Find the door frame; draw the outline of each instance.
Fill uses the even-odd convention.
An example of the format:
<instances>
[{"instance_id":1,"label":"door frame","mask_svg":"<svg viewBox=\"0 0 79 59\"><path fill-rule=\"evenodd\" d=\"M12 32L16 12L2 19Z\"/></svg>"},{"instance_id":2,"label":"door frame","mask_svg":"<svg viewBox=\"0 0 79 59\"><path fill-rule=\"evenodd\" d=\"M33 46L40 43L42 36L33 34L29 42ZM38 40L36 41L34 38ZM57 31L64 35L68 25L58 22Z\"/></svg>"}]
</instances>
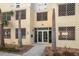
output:
<instances>
[{"instance_id":1,"label":"door frame","mask_svg":"<svg viewBox=\"0 0 79 59\"><path fill-rule=\"evenodd\" d=\"M37 30L37 43L48 43L49 41L49 30ZM39 42L38 39L38 32L42 32L42 42ZM44 39L43 33L44 35L44 31L48 32L47 33L47 42L44 42L44 40L43 37Z\"/></svg>"}]
</instances>

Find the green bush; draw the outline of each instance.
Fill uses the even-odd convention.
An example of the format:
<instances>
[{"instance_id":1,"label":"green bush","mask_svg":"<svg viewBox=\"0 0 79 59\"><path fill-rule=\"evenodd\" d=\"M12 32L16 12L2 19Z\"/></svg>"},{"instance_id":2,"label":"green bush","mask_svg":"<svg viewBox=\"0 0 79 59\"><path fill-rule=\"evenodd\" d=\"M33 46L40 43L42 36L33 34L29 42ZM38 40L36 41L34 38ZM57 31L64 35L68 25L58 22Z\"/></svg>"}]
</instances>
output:
<instances>
[{"instance_id":1,"label":"green bush","mask_svg":"<svg viewBox=\"0 0 79 59\"><path fill-rule=\"evenodd\" d=\"M0 51L12 52L20 52L20 50L13 48L0 48Z\"/></svg>"}]
</instances>

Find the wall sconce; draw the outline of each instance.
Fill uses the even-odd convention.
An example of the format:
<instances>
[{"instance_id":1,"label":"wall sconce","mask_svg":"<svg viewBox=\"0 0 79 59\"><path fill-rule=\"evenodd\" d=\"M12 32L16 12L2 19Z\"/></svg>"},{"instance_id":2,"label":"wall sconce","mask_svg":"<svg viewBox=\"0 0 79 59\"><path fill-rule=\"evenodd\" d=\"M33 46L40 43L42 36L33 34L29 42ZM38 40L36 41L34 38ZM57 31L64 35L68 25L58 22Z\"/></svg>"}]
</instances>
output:
<instances>
[{"instance_id":1,"label":"wall sconce","mask_svg":"<svg viewBox=\"0 0 79 59\"><path fill-rule=\"evenodd\" d=\"M33 34L31 34L31 39L33 36Z\"/></svg>"},{"instance_id":2,"label":"wall sconce","mask_svg":"<svg viewBox=\"0 0 79 59\"><path fill-rule=\"evenodd\" d=\"M43 23L42 26L44 25Z\"/></svg>"}]
</instances>

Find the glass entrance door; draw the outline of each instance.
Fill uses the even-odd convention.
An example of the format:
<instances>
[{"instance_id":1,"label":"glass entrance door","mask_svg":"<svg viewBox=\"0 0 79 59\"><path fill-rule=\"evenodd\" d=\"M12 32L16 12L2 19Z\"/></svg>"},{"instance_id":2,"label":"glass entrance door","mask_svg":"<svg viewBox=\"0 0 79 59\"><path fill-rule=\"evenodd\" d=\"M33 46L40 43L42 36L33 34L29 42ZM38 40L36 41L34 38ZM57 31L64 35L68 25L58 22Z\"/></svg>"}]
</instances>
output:
<instances>
[{"instance_id":1,"label":"glass entrance door","mask_svg":"<svg viewBox=\"0 0 79 59\"><path fill-rule=\"evenodd\" d=\"M47 31L43 31L43 42L47 42L48 36L48 35Z\"/></svg>"},{"instance_id":2,"label":"glass entrance door","mask_svg":"<svg viewBox=\"0 0 79 59\"><path fill-rule=\"evenodd\" d=\"M34 38L35 36L34 42L37 43L51 43L52 41L52 40L51 36L52 32L50 28L49 29L45 28L37 28L35 29L35 33Z\"/></svg>"},{"instance_id":3,"label":"glass entrance door","mask_svg":"<svg viewBox=\"0 0 79 59\"><path fill-rule=\"evenodd\" d=\"M48 42L48 31L40 30L42 31L37 31L37 40L38 44L40 41L41 43Z\"/></svg>"}]
</instances>

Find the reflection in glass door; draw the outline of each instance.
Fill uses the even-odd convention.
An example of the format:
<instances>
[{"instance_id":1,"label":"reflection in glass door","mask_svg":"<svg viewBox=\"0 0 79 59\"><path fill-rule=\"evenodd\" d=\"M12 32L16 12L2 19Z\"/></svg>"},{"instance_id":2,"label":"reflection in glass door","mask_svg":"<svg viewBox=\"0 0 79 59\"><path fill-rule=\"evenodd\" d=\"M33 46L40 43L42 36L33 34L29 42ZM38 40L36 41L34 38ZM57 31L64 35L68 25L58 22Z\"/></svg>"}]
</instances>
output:
<instances>
[{"instance_id":1,"label":"reflection in glass door","mask_svg":"<svg viewBox=\"0 0 79 59\"><path fill-rule=\"evenodd\" d=\"M47 31L43 31L43 42L47 42L48 36Z\"/></svg>"},{"instance_id":2,"label":"reflection in glass door","mask_svg":"<svg viewBox=\"0 0 79 59\"><path fill-rule=\"evenodd\" d=\"M38 42L42 42L42 31L39 31L38 34Z\"/></svg>"}]
</instances>

